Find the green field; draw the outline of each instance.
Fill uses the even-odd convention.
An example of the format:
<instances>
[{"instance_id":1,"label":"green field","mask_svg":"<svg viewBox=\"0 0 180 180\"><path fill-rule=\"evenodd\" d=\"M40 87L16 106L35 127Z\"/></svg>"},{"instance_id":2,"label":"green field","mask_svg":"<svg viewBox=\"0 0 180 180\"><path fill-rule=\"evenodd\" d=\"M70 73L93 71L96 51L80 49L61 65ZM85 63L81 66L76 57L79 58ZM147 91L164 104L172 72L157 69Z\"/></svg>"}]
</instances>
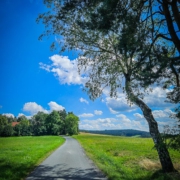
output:
<instances>
[{"instance_id":1,"label":"green field","mask_svg":"<svg viewBox=\"0 0 180 180\"><path fill-rule=\"evenodd\" d=\"M27 136L29 137L18 137L0 138L0 180L18 180L22 179L27 176L28 173L34 169L36 165L37 165L49 155L54 150L61 145L64 141L64 139L60 137L56 136L45 136L33 137Z\"/></svg>"},{"instance_id":2,"label":"green field","mask_svg":"<svg viewBox=\"0 0 180 180\"><path fill-rule=\"evenodd\" d=\"M111 180L180 180L180 153L176 151L170 150L170 154L173 161L175 167L179 172L168 174L162 174L160 170L161 168L156 150L153 147L153 143L151 138L127 137L106 136L98 135L83 134L76 136L72 136L77 139L84 148L87 154L95 163L105 174Z\"/></svg>"}]
</instances>

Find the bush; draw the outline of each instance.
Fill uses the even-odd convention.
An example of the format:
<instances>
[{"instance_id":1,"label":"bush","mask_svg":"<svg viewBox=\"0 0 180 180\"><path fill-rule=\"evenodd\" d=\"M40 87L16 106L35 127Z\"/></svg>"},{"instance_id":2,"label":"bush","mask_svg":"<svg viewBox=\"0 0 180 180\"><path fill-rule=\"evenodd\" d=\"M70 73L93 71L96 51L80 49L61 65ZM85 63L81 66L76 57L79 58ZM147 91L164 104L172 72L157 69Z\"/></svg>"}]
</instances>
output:
<instances>
[{"instance_id":1,"label":"bush","mask_svg":"<svg viewBox=\"0 0 180 180\"><path fill-rule=\"evenodd\" d=\"M13 129L14 128L10 125L6 125L6 127L5 125L2 133L2 136L7 137L12 136L14 132Z\"/></svg>"}]
</instances>

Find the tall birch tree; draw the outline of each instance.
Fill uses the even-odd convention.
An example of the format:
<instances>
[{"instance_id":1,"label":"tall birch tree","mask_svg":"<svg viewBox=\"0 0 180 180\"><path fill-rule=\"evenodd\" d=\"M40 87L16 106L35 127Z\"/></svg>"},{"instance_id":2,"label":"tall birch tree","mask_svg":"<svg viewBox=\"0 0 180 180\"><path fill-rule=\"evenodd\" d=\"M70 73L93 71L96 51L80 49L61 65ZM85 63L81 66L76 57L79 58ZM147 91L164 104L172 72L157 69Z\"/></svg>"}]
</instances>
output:
<instances>
[{"instance_id":1,"label":"tall birch tree","mask_svg":"<svg viewBox=\"0 0 180 180\"><path fill-rule=\"evenodd\" d=\"M69 50L76 50L79 52L78 65L80 73L85 72L89 79L85 85L85 89L92 100L102 95L105 88L109 88L109 95L112 97L118 97L118 89L122 89L126 95L129 102L136 104L141 110L149 126L149 130L157 150L162 167L164 172L172 172L174 169L169 153L158 129L158 125L153 116L151 109L145 103L142 98L144 94L141 92L144 90L152 83L156 81L154 70L159 77L167 70L168 62L155 61L157 58L165 60L169 54L164 52L163 45L160 43L155 44L152 38L152 30L150 20L146 21L148 15L143 13L149 10L148 1L142 0L135 1L127 0L87 1L62 1L46 0L45 2L50 11L46 13L39 15L38 21L41 20L45 25L46 31L40 38L46 35L54 34L59 35L59 43L62 51ZM153 67L153 71L146 71L149 67ZM53 48L55 44L53 42L52 47ZM155 62L159 62L156 64L152 64ZM171 55L174 52L170 51Z\"/></svg>"}]
</instances>

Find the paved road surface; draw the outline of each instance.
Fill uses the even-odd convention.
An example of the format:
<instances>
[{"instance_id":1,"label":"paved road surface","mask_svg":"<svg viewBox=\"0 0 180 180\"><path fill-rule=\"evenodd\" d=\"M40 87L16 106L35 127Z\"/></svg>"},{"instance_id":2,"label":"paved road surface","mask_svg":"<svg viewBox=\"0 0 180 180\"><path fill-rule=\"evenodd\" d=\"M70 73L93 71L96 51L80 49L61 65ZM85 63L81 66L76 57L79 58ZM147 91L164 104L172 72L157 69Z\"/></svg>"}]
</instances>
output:
<instances>
[{"instance_id":1,"label":"paved road surface","mask_svg":"<svg viewBox=\"0 0 180 180\"><path fill-rule=\"evenodd\" d=\"M64 137L66 140L66 142L52 154L41 164L25 179L28 180L107 180L101 173L94 165L91 160L88 159L83 150L79 144L76 140L70 137Z\"/></svg>"}]
</instances>

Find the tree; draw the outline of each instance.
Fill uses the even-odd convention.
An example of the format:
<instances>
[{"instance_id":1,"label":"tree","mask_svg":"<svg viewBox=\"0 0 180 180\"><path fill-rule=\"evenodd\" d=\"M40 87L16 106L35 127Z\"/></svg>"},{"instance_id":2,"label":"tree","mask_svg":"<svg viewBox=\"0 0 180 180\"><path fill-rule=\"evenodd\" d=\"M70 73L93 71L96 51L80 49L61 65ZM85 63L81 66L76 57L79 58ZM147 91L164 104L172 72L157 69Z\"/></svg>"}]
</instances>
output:
<instances>
[{"instance_id":1,"label":"tree","mask_svg":"<svg viewBox=\"0 0 180 180\"><path fill-rule=\"evenodd\" d=\"M9 117L7 117L8 123L11 123L16 121L16 118L11 116Z\"/></svg>"},{"instance_id":2,"label":"tree","mask_svg":"<svg viewBox=\"0 0 180 180\"><path fill-rule=\"evenodd\" d=\"M7 117L3 115L0 115L0 136L2 136L4 129L4 128L8 123Z\"/></svg>"},{"instance_id":3,"label":"tree","mask_svg":"<svg viewBox=\"0 0 180 180\"><path fill-rule=\"evenodd\" d=\"M46 0L45 2L48 7L53 8L53 10L47 13L41 14L39 17L48 29L44 34L49 35L50 33L60 35L65 39L60 42L62 52L67 49L78 49L80 57L78 60L79 72L87 72L89 79L85 86L88 93L91 99L94 99L100 96L103 92L103 88L110 87L110 97L118 97L117 89L122 88L125 92L129 101L140 107L149 125L149 129L156 148L158 152L159 158L164 172L170 172L174 170L174 168L168 151L158 130L158 125L153 116L150 108L142 101L142 92L139 88L147 88L149 84L155 82L158 78L163 77L165 68L166 70L169 65L169 61L167 61L169 54L165 53L167 49L163 49L162 43L154 43L156 39L152 39L153 33L151 26L148 27L150 19L148 15L143 16L143 14L149 7L145 5L152 2L147 0L131 1L126 1L110 0L104 1L100 0L94 1L88 1L88 3L83 3L80 1L64 1L62 4L52 0ZM155 74L150 71L144 71L149 67L155 66ZM171 57L174 52L169 47ZM152 7L150 6L150 15L152 15ZM164 63L159 63L161 59ZM122 86L122 82L124 82L124 87ZM53 43L51 47L55 47ZM158 56L159 61L156 60ZM151 23L153 27L154 23Z\"/></svg>"},{"instance_id":4,"label":"tree","mask_svg":"<svg viewBox=\"0 0 180 180\"><path fill-rule=\"evenodd\" d=\"M19 124L21 128L20 127L21 131L21 135L23 136L27 136L32 135L31 130L31 125L29 124L29 120L28 120L23 117L23 118L20 122L20 124Z\"/></svg>"},{"instance_id":5,"label":"tree","mask_svg":"<svg viewBox=\"0 0 180 180\"><path fill-rule=\"evenodd\" d=\"M150 0L146 2L146 8L144 12L144 21L147 25L151 32L151 40L152 52L156 55L155 58L148 62L145 69L146 73L142 72L140 77L140 79L143 78L143 83L148 85L154 82L157 82L163 86L163 88L171 89L171 92L167 93L167 97L168 101L172 103L177 104L177 106L174 111L176 113L173 117L180 121L180 105L179 107L180 101L180 35L179 37L180 31L180 1L176 0ZM174 146L179 146L180 142L179 141L180 134L172 139ZM176 129L180 128L177 125ZM154 69L158 69L155 72ZM174 130L172 128L171 132Z\"/></svg>"},{"instance_id":6,"label":"tree","mask_svg":"<svg viewBox=\"0 0 180 180\"><path fill-rule=\"evenodd\" d=\"M22 115L18 117L17 122L20 122L24 120L27 120L26 116Z\"/></svg>"},{"instance_id":7,"label":"tree","mask_svg":"<svg viewBox=\"0 0 180 180\"><path fill-rule=\"evenodd\" d=\"M64 109L60 111L58 111L58 112L60 116L61 122L62 120L62 125L60 134L66 134L66 126L65 128L66 124L66 122L65 124L67 114L65 109Z\"/></svg>"},{"instance_id":8,"label":"tree","mask_svg":"<svg viewBox=\"0 0 180 180\"><path fill-rule=\"evenodd\" d=\"M17 124L13 127L14 133L15 136L20 136L21 134L22 126L20 124Z\"/></svg>"},{"instance_id":9,"label":"tree","mask_svg":"<svg viewBox=\"0 0 180 180\"><path fill-rule=\"evenodd\" d=\"M2 131L2 136L7 137L12 136L14 132L13 130L13 126L12 128L11 124L7 124L9 125L4 126L3 133Z\"/></svg>"},{"instance_id":10,"label":"tree","mask_svg":"<svg viewBox=\"0 0 180 180\"><path fill-rule=\"evenodd\" d=\"M66 128L66 132L70 135L78 134L79 130L78 128L79 118L72 113L68 113L68 115L66 117L66 122L65 120L66 126L65 125Z\"/></svg>"},{"instance_id":11,"label":"tree","mask_svg":"<svg viewBox=\"0 0 180 180\"><path fill-rule=\"evenodd\" d=\"M58 135L60 134L63 122L62 121L60 118L60 116L58 112L54 110L55 111L53 111L47 116L45 124L46 126L48 136L49 135Z\"/></svg>"},{"instance_id":12,"label":"tree","mask_svg":"<svg viewBox=\"0 0 180 180\"><path fill-rule=\"evenodd\" d=\"M8 124L8 121L6 116L0 114L0 126L3 126Z\"/></svg>"},{"instance_id":13,"label":"tree","mask_svg":"<svg viewBox=\"0 0 180 180\"><path fill-rule=\"evenodd\" d=\"M172 149L180 151L180 129L179 130L176 126L172 127L168 126L170 125L166 125L165 127L164 125L163 136L164 142L165 142L168 148L172 148ZM180 125L178 126L180 127Z\"/></svg>"},{"instance_id":14,"label":"tree","mask_svg":"<svg viewBox=\"0 0 180 180\"><path fill-rule=\"evenodd\" d=\"M48 116L49 115L43 112L38 112L37 114L32 117L31 122L33 130L33 134L37 136L40 135L44 135L48 132L46 132L46 127L45 125L46 119Z\"/></svg>"},{"instance_id":15,"label":"tree","mask_svg":"<svg viewBox=\"0 0 180 180\"><path fill-rule=\"evenodd\" d=\"M146 7L144 22L148 24L148 28L152 29L151 30L151 43L154 51L157 55L153 63L150 62L145 70L150 73L153 78L153 82L163 78L163 87L173 90L166 95L169 101L176 104L180 104L180 35L179 37L180 29L180 0L150 0L146 2ZM178 113L180 112L180 106L175 109L175 111L177 114L175 117L178 118ZM157 71L153 72L154 67L158 68L157 67L157 63L161 71ZM160 46L158 45L162 45L161 48L156 48ZM160 49L161 55L157 50ZM164 57L161 57L163 53ZM148 81L143 81L147 83Z\"/></svg>"}]
</instances>

